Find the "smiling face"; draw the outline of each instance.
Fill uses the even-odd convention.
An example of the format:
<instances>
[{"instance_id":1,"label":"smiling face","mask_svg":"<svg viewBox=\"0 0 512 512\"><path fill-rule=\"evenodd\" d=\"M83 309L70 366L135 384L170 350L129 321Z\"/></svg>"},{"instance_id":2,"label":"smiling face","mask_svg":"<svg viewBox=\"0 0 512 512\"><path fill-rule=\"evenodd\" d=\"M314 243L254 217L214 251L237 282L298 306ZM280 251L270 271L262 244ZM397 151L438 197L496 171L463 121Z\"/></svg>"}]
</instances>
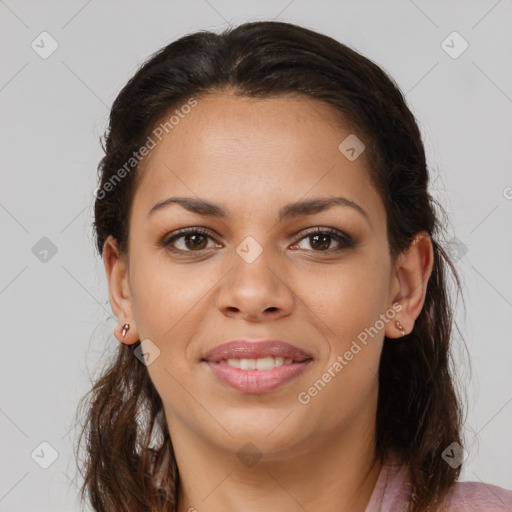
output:
<instances>
[{"instance_id":1,"label":"smiling face","mask_svg":"<svg viewBox=\"0 0 512 512\"><path fill-rule=\"evenodd\" d=\"M378 366L386 325L383 315L389 311L399 286L392 269L388 246L385 209L381 198L370 182L363 155L351 162L337 147L352 131L340 124L330 105L291 96L263 99L216 95L199 98L197 106L162 139L144 161L142 180L135 194L129 221L130 248L127 268L122 309L141 341L149 338L161 353L148 367L149 374L163 401L171 435L193 436L234 452L250 440L262 451L301 450L336 432L373 435L377 400ZM308 353L313 360L297 376L269 392L243 393L217 378L203 359L206 353L223 342L239 340L282 340ZM179 200L153 209L155 205L171 198ZM363 345L361 333L373 329ZM324 385L308 391L323 376ZM318 202L335 198L343 198L323 205ZM192 228L188 234L176 233L182 228ZM355 134L364 142L364 134Z\"/></svg>"}]
</instances>

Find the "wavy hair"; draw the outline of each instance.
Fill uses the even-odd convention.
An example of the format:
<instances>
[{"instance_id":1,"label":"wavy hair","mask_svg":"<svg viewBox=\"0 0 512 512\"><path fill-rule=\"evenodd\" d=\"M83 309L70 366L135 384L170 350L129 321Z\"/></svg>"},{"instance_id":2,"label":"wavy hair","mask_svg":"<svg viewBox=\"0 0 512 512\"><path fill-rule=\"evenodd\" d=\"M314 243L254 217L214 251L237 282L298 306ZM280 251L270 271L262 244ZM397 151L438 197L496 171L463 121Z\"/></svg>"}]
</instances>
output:
<instances>
[{"instance_id":1,"label":"wavy hair","mask_svg":"<svg viewBox=\"0 0 512 512\"><path fill-rule=\"evenodd\" d=\"M442 459L442 453L453 441L461 444L462 410L450 353L455 306L448 279L451 275L457 292L462 288L453 263L441 244L443 225L438 215L444 211L429 192L429 174L419 128L398 86L380 67L353 49L325 35L290 23L264 21L246 23L217 34L203 30L180 38L151 55L121 90L112 105L108 127L101 141L105 155L98 164L99 186L95 196L93 225L97 250L101 258L106 237L113 235L121 252L129 252L129 213L143 166L132 160L160 120L191 100L209 93L229 91L248 98L261 98L292 94L324 102L338 112L341 121L358 130L365 140L368 172L386 207L389 248L393 260L408 248L419 231L425 230L433 240L434 262L423 307L410 334L402 342L385 338L380 363L376 432L376 451L382 461L393 450L409 464L411 483L411 512L433 511L457 480L461 467L453 468ZM150 380L146 367L133 355L141 340L132 345L119 344L117 352L87 395L81 398L79 408L85 407L83 427L77 443L77 460L85 437L85 455L82 473L81 501L87 492L91 504L96 512L175 512L178 500L179 474L160 396Z\"/></svg>"}]
</instances>

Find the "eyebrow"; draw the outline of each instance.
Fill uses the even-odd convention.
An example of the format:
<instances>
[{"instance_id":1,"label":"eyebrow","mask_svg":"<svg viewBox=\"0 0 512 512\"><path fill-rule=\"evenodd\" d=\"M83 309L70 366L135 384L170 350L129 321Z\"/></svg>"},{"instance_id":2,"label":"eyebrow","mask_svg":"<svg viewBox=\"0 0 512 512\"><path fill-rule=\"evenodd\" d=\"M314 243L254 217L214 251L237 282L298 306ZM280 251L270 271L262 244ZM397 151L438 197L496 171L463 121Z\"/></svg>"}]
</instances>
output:
<instances>
[{"instance_id":1,"label":"eyebrow","mask_svg":"<svg viewBox=\"0 0 512 512\"><path fill-rule=\"evenodd\" d=\"M353 208L357 211L371 224L368 213L358 204L344 197L329 197L327 198L319 198L308 200L304 200L288 204L281 208L278 218L278 222L295 218L301 216L316 214L335 206L341 206ZM173 204L177 204L189 211L198 215L219 218L226 218L228 215L227 211L221 206L202 199L189 197L171 197L160 201L153 206L148 213L148 218L157 211L167 207Z\"/></svg>"}]
</instances>

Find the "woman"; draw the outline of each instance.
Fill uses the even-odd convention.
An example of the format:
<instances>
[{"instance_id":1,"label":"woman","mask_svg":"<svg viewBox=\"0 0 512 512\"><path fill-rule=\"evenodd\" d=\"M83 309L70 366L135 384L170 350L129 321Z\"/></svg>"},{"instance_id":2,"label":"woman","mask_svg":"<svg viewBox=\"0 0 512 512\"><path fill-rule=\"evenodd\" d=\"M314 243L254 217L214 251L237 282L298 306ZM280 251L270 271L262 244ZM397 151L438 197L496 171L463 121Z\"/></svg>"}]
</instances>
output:
<instances>
[{"instance_id":1,"label":"woman","mask_svg":"<svg viewBox=\"0 0 512 512\"><path fill-rule=\"evenodd\" d=\"M428 173L419 129L397 86L377 65L335 40L296 25L274 22L247 23L218 35L204 31L181 38L154 54L125 86L113 104L95 204L96 247L104 260L112 308L119 322L114 334L120 342L118 354L87 396L85 483L82 488L96 511L362 511L511 510L512 492L486 483L456 483L464 456L461 436L462 410L449 365L453 307L447 289L448 270L460 285L455 268L438 241L441 226L428 190Z\"/></svg>"}]
</instances>

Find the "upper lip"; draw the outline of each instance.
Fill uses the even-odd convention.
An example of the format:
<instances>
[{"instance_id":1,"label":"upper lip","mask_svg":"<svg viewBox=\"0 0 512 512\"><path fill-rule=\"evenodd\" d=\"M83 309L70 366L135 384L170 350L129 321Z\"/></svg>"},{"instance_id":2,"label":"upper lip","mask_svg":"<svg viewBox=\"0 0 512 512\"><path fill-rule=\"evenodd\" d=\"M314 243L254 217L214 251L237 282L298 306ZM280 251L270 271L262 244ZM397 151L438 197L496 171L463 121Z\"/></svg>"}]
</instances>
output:
<instances>
[{"instance_id":1,"label":"upper lip","mask_svg":"<svg viewBox=\"0 0 512 512\"><path fill-rule=\"evenodd\" d=\"M211 362L216 362L229 359L257 359L271 356L276 357L291 358L293 361L300 362L312 359L311 355L295 346L279 340L264 340L256 341L234 340L215 347L206 354L202 359Z\"/></svg>"}]
</instances>

